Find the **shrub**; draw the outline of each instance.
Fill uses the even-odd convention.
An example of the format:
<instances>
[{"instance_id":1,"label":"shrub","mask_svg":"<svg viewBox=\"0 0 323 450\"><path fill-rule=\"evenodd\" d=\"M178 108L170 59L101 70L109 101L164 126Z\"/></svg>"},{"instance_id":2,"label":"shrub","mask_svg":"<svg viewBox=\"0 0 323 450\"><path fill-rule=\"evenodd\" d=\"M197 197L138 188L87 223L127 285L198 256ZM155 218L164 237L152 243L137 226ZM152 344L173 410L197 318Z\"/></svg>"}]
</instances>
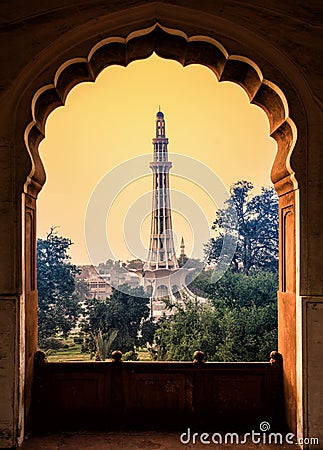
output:
<instances>
[{"instance_id":1,"label":"shrub","mask_svg":"<svg viewBox=\"0 0 323 450\"><path fill-rule=\"evenodd\" d=\"M42 349L47 350L49 349L56 350L63 348L65 348L65 345L62 340L57 338L50 337L41 340L40 345Z\"/></svg>"}]
</instances>

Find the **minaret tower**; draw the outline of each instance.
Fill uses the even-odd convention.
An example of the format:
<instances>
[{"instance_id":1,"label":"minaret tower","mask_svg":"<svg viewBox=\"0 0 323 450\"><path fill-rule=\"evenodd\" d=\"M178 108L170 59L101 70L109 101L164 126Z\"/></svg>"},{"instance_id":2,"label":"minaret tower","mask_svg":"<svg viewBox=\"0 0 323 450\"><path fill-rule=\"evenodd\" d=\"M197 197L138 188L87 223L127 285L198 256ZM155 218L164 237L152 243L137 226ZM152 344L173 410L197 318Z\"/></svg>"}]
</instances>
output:
<instances>
[{"instance_id":1,"label":"minaret tower","mask_svg":"<svg viewBox=\"0 0 323 450\"><path fill-rule=\"evenodd\" d=\"M181 252L180 256L182 257L186 256L185 253L185 248L184 237L181 238L181 243L180 248Z\"/></svg>"},{"instance_id":2,"label":"minaret tower","mask_svg":"<svg viewBox=\"0 0 323 450\"><path fill-rule=\"evenodd\" d=\"M168 139L166 136L164 115L160 110L156 116L156 136L153 140L154 151L153 160L150 164L153 174L152 214L151 223L151 231L148 258L145 268L150 270L163 269L177 269L178 265L174 247L171 212L169 186L169 174L172 164L168 159Z\"/></svg>"},{"instance_id":3,"label":"minaret tower","mask_svg":"<svg viewBox=\"0 0 323 450\"><path fill-rule=\"evenodd\" d=\"M157 319L162 316L168 316L174 313L176 306L170 309L165 305L165 299L170 298L176 304L185 307L184 298L195 298L186 285L186 279L188 274L195 269L186 269L185 264L188 258L185 254L185 246L183 237L181 243L181 254L179 260L179 264L176 257L173 236L170 200L169 179L169 174L172 164L168 159L168 141L165 130L165 122L163 113L159 110L156 116L156 136L153 140L154 151L153 160L149 165L152 170L153 180L151 227L148 258L142 270L134 270L141 281L141 285L150 292L150 314L152 319Z\"/></svg>"}]
</instances>

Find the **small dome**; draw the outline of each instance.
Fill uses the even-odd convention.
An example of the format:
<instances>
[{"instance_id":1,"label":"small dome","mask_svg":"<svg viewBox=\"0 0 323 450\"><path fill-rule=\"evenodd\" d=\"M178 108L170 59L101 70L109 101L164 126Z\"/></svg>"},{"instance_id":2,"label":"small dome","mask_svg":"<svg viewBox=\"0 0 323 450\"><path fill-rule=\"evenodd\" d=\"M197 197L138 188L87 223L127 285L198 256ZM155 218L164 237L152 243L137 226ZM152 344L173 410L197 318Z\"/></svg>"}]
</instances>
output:
<instances>
[{"instance_id":1,"label":"small dome","mask_svg":"<svg viewBox=\"0 0 323 450\"><path fill-rule=\"evenodd\" d=\"M156 117L160 119L163 119L164 118L164 114L160 111L158 113L157 111Z\"/></svg>"}]
</instances>

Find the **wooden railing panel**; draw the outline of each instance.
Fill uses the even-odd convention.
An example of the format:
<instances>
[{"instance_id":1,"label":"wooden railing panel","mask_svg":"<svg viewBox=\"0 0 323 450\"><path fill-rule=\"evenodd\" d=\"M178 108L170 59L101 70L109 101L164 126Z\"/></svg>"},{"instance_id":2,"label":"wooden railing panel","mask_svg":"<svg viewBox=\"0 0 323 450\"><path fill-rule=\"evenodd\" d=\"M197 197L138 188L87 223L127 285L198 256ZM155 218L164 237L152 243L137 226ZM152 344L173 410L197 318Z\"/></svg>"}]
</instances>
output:
<instances>
[{"instance_id":1,"label":"wooden railing panel","mask_svg":"<svg viewBox=\"0 0 323 450\"><path fill-rule=\"evenodd\" d=\"M263 420L268 420L272 425L276 421L280 426L283 415L282 380L282 365L272 365L268 363L207 363L203 364L183 363L155 363L151 362L101 363L92 363L45 363L38 366L35 379L34 412L35 423L46 429L86 427L142 426L175 427L209 423L224 428L228 425L233 426L237 429L257 425Z\"/></svg>"}]
</instances>

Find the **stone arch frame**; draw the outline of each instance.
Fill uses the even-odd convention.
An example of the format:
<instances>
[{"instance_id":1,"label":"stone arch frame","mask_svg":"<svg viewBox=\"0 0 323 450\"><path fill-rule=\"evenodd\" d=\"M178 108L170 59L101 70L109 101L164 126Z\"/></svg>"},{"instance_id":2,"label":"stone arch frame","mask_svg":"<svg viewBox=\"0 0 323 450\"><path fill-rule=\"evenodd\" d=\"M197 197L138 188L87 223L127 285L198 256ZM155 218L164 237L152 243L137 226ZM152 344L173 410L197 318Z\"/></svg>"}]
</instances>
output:
<instances>
[{"instance_id":1,"label":"stone arch frame","mask_svg":"<svg viewBox=\"0 0 323 450\"><path fill-rule=\"evenodd\" d=\"M265 79L259 67L252 61L246 57L238 55L229 55L225 48L215 39L200 35L187 36L184 32L167 28L157 23L152 27L137 31L130 34L125 38L116 36L105 39L93 46L86 57L73 58L63 63L57 70L54 76L53 83L41 87L33 96L31 104L32 120L26 128L24 138L32 163L32 168L25 185L25 193L39 191L45 182L45 172L38 153L38 145L45 136L45 126L48 115L56 108L64 105L69 91L76 85L82 82L94 82L102 70L111 65L120 65L126 67L131 61L148 58L154 52L161 57L178 61L184 66L192 64L200 64L210 68L216 76L219 81L231 81L241 86L247 94L250 102L262 108L267 115L270 127L270 136L277 141L277 153L272 169L271 177L278 194L287 190L294 190L298 188L295 173L291 167L290 157L297 138L297 129L293 121L289 116L289 110L286 98L280 88L270 81Z\"/></svg>"},{"instance_id":2,"label":"stone arch frame","mask_svg":"<svg viewBox=\"0 0 323 450\"><path fill-rule=\"evenodd\" d=\"M55 58L49 62L38 80L31 82L32 72L23 75L29 88L20 96L15 92L17 104L24 107L15 114L16 122L10 126L16 138L15 146L19 149L20 166L17 171L17 179L23 192L21 226L21 246L17 237L17 251L21 253L22 262L17 271L22 271L21 289L27 306L20 309L21 328L26 317L26 374L27 396L30 389L32 376L32 358L35 347L35 335L30 328L35 328L35 304L36 300L35 287L35 215L37 195L45 181L45 175L38 153L38 146L44 135L44 129L47 116L54 108L62 105L64 97L59 96L59 92L67 94L74 85L83 81L93 81L93 74L85 56L73 59L68 47L64 65L56 65L54 71ZM250 100L264 109L270 117L271 135L276 139L278 146L272 178L280 198L280 231L280 243L284 242L280 249L280 299L286 304L280 313L283 319L292 312L291 329L296 342L296 316L295 297L300 283L296 276L296 265L299 258L299 230L298 191L294 173L290 164L291 158L299 181L304 175L304 171L299 161L291 154L296 141L296 127L288 116L287 101L276 86L264 80L256 64L246 57L237 57L227 54L220 79L238 83L247 90ZM202 33L203 26L195 25L194 12L184 14L180 21L175 20L170 5L167 5L167 13L162 8L156 12L155 8L142 15L139 20L134 20L131 12L114 20L124 22L128 16L130 23L118 33L114 33L122 42L128 35L128 41L114 47L124 47L125 62L146 57L140 50L147 43L140 32L125 33L125 28L132 30L149 30L146 37L150 42L158 42L160 47L156 53L163 57L174 59L181 62L184 54L183 47L190 47L198 63L209 66L215 61L209 47L216 42L208 32ZM302 404L296 417L296 396L302 403L301 394L303 386L296 381L296 363L300 368L301 361L296 361L295 343L284 345L284 338L290 336L289 330L282 332L280 351L284 354L285 388L291 400L287 408L288 421L292 429L302 428ZM302 95L292 97L301 85L301 81L282 76L271 76L272 79L281 81L280 85L288 95L289 105L294 106L293 114L305 128L306 121L305 107L301 99L306 97L303 90ZM17 136L22 127L26 129L24 139L28 154ZM235 32L229 26L225 33L226 24L219 31L220 37ZM306 127L296 143L299 149L299 140L306 147ZM26 105L31 102L34 118L30 122L30 113L26 113ZM267 68L266 73L275 75L275 70L268 64L258 66ZM160 22L166 23L171 27L157 26L157 16L163 17ZM200 40L200 49L195 42L193 36L198 37L205 36L205 40ZM253 48L253 42L240 44L244 48ZM61 67L61 72L54 76L57 67ZM36 62L35 66L39 71L41 62ZM299 100L299 111L294 108ZM191 29L198 29L200 33L194 33ZM36 93L32 100L31 89ZM89 53L82 48L81 54ZM153 23L150 29L144 28ZM17 84L21 88L21 79ZM23 346L24 336L20 340ZM59 80L61 87L57 90ZM61 54L65 53L60 46ZM48 53L53 55L53 50Z\"/></svg>"},{"instance_id":3,"label":"stone arch frame","mask_svg":"<svg viewBox=\"0 0 323 450\"><path fill-rule=\"evenodd\" d=\"M259 67L247 57L236 55L230 55L218 41L207 36L199 35L188 36L182 31L167 28L157 23L153 26L133 32L125 37L116 36L101 40L92 47L86 57L72 58L66 61L56 70L52 83L42 87L34 94L31 104L32 120L26 128L24 138L32 163L32 167L24 187L26 195L36 196L45 181L45 172L38 151L38 145L45 136L46 119L55 108L63 106L70 90L76 85L82 82L93 82L102 70L111 65L127 66L131 61L147 58L154 52L161 57L178 61L184 66L191 64L201 64L211 69L219 81L231 81L241 86L247 94L250 102L262 108L266 113L270 127L270 136L277 141L277 152L272 168L271 177L280 199L280 293L280 300L285 302L285 296L290 305L295 302L296 280L296 256L295 219L296 193L298 189L295 173L291 167L290 158L297 139L297 129L289 114L288 104L285 96L278 86L264 77ZM289 349L289 354L285 359L285 390L289 398L290 408L287 412L287 420L293 430L296 426L296 400L294 396L296 381L295 367L296 363L295 349L286 343L290 330L280 332L280 341L279 350L284 354L284 346ZM280 314L280 322L284 321L287 311L282 310ZM29 271L34 285L35 269ZM29 220L30 210L25 220ZM292 326L296 328L296 321Z\"/></svg>"}]
</instances>

